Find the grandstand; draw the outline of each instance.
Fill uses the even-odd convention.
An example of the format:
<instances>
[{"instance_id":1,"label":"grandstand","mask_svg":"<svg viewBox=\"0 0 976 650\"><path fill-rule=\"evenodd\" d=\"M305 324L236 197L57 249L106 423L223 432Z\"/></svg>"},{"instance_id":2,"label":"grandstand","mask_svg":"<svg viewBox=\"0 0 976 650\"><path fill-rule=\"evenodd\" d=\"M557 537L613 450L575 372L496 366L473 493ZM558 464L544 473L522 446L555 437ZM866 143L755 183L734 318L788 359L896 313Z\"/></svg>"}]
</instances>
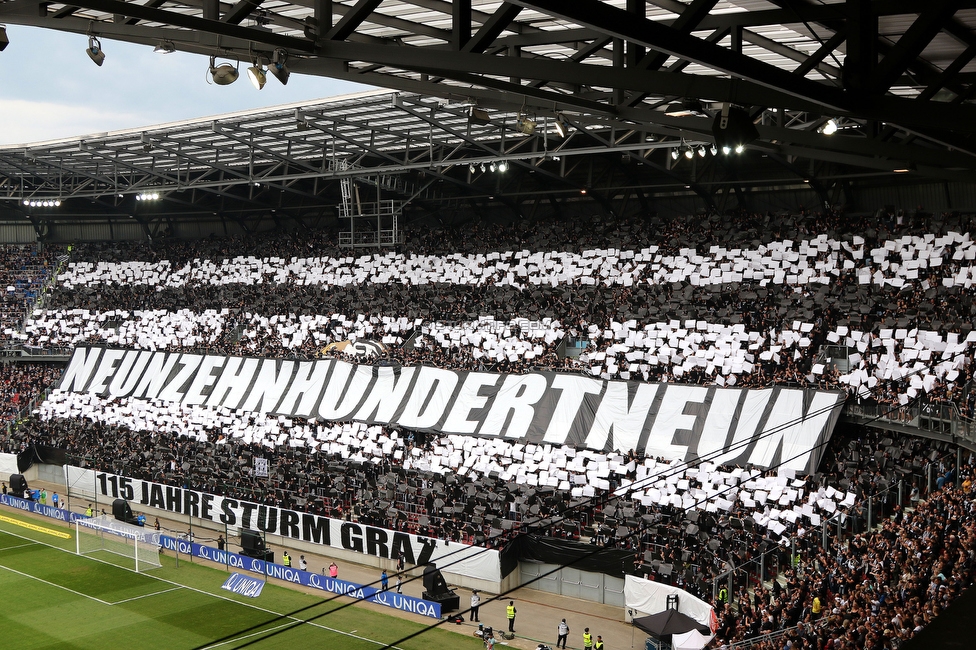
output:
<instances>
[{"instance_id":1,"label":"grandstand","mask_svg":"<svg viewBox=\"0 0 976 650\"><path fill-rule=\"evenodd\" d=\"M712 648L901 648L936 621L976 579L974 328L976 265L971 93L974 9L940 6L918 13L868 2L813 4L681 2L338 2L262 8L263 29L238 25L257 5L170 10L160 4L92 3L58 9L54 28L75 31L130 20L111 36L143 44L195 29L238 55L244 35L251 60L316 74L326 69L375 81L389 88L315 102L22 147L0 147L2 322L0 469L58 489L70 505L33 514L72 520L121 498L170 529L152 539L153 549L258 565L263 573L309 587L314 573L271 561L275 550L414 575L426 588L400 611L443 612L423 568L433 561L454 589L503 596L516 589L556 592L578 616L594 601L627 620L652 612L647 593L680 593L678 609L710 628ZM415 4L441 18L426 21L401 8ZM100 170L105 160L129 173L110 177ZM457 61L429 44L445 37ZM205 41L178 45L201 54Z\"/></svg>"}]
</instances>

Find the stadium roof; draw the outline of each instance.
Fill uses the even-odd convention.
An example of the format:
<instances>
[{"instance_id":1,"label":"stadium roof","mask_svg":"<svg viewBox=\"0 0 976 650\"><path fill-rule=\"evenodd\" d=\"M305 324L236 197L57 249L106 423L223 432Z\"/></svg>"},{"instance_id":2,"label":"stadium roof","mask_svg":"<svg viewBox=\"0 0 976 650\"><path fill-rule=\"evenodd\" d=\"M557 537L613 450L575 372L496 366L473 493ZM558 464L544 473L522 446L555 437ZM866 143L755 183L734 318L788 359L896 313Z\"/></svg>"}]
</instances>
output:
<instances>
[{"instance_id":1,"label":"stadium roof","mask_svg":"<svg viewBox=\"0 0 976 650\"><path fill-rule=\"evenodd\" d=\"M685 189L714 207L717 191L806 184L826 203L839 184L906 171L918 179L971 182L976 164L976 85L976 1L849 0L845 2L794 0L614 0L511 0L373 0L241 1L87 0L70 4L14 0L0 3L0 20L155 46L159 45L248 65L281 62L292 72L341 78L390 89L373 94L59 142L0 149L2 190L10 201L44 197L97 199L110 214L126 196L151 187L164 194L173 210L199 208L198 194L212 201L204 209L315 209L335 202L334 180L345 174L382 183L397 175L414 205L438 183L437 201L504 196L518 209L518 193L545 190L557 195L602 186L607 201L636 186L646 196ZM709 151L732 133L749 143L739 168ZM515 181L487 182L479 164L509 160ZM728 130L716 129L724 110L730 117ZM754 142L741 116L757 125ZM670 156L696 151L690 163Z\"/></svg>"}]
</instances>

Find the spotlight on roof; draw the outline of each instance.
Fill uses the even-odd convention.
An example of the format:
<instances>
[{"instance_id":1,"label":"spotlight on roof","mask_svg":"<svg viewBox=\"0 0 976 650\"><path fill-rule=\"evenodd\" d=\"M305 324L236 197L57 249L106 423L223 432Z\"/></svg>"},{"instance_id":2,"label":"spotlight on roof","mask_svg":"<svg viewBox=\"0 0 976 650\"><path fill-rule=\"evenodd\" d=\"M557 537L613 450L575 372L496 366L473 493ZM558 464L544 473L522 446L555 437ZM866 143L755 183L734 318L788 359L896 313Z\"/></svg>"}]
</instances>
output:
<instances>
[{"instance_id":1,"label":"spotlight on roof","mask_svg":"<svg viewBox=\"0 0 976 650\"><path fill-rule=\"evenodd\" d=\"M498 169L500 172L504 172L508 170L509 166L508 162L506 161L501 161L498 165Z\"/></svg>"},{"instance_id":2,"label":"spotlight on roof","mask_svg":"<svg viewBox=\"0 0 976 650\"><path fill-rule=\"evenodd\" d=\"M91 59L96 65L101 66L105 60L105 55L101 48L100 41L95 36L91 35L89 38L89 44L86 52Z\"/></svg>"},{"instance_id":3,"label":"spotlight on roof","mask_svg":"<svg viewBox=\"0 0 976 650\"><path fill-rule=\"evenodd\" d=\"M287 85L290 75L290 70L286 67L287 53L284 49L276 49L273 54L272 63L267 70L283 85Z\"/></svg>"},{"instance_id":4,"label":"spotlight on roof","mask_svg":"<svg viewBox=\"0 0 976 650\"><path fill-rule=\"evenodd\" d=\"M565 120L563 114L557 113L556 117L555 126L556 131L560 137L565 138L568 132L568 125Z\"/></svg>"},{"instance_id":5,"label":"spotlight on roof","mask_svg":"<svg viewBox=\"0 0 976 650\"><path fill-rule=\"evenodd\" d=\"M698 150L698 155L703 158L705 157L707 152L705 146L701 145Z\"/></svg>"},{"instance_id":6,"label":"spotlight on roof","mask_svg":"<svg viewBox=\"0 0 976 650\"><path fill-rule=\"evenodd\" d=\"M737 153L741 153L740 149L759 138L759 133L750 116L744 109L724 104L722 110L713 120L712 131L717 145L721 147L724 153L726 147L737 149Z\"/></svg>"},{"instance_id":7,"label":"spotlight on roof","mask_svg":"<svg viewBox=\"0 0 976 650\"><path fill-rule=\"evenodd\" d=\"M737 154L741 154L744 150L745 149L744 145L740 144L735 146L735 153Z\"/></svg>"},{"instance_id":8,"label":"spotlight on roof","mask_svg":"<svg viewBox=\"0 0 976 650\"><path fill-rule=\"evenodd\" d=\"M162 40L154 49L154 53L163 54L171 54L176 52L175 44L170 41Z\"/></svg>"},{"instance_id":9,"label":"spotlight on roof","mask_svg":"<svg viewBox=\"0 0 976 650\"><path fill-rule=\"evenodd\" d=\"M837 122L833 119L828 119L826 123L822 126L820 132L825 135L833 135L838 130L838 126Z\"/></svg>"},{"instance_id":10,"label":"spotlight on roof","mask_svg":"<svg viewBox=\"0 0 976 650\"><path fill-rule=\"evenodd\" d=\"M266 83L267 77L263 67L259 63L255 62L252 66L247 69L247 75L251 83L257 90L261 90Z\"/></svg>"},{"instance_id":11,"label":"spotlight on roof","mask_svg":"<svg viewBox=\"0 0 976 650\"><path fill-rule=\"evenodd\" d=\"M673 160L677 160L679 156L679 152L676 148L671 150L671 157Z\"/></svg>"},{"instance_id":12,"label":"spotlight on roof","mask_svg":"<svg viewBox=\"0 0 976 650\"><path fill-rule=\"evenodd\" d=\"M684 156L689 160L693 158L694 154L693 150L689 147L684 152Z\"/></svg>"},{"instance_id":13,"label":"spotlight on roof","mask_svg":"<svg viewBox=\"0 0 976 650\"><path fill-rule=\"evenodd\" d=\"M470 124L485 125L490 124L491 120L487 110L473 106L469 110L469 115L468 119Z\"/></svg>"},{"instance_id":14,"label":"spotlight on roof","mask_svg":"<svg viewBox=\"0 0 976 650\"><path fill-rule=\"evenodd\" d=\"M209 72L215 84L220 85L228 85L236 81L239 76L239 71L237 67L229 62L224 62L217 66L215 61L216 55L210 57L210 61Z\"/></svg>"},{"instance_id":15,"label":"spotlight on roof","mask_svg":"<svg viewBox=\"0 0 976 650\"><path fill-rule=\"evenodd\" d=\"M713 156L717 155L718 151L718 150L715 144L713 143L710 148L710 152Z\"/></svg>"},{"instance_id":16,"label":"spotlight on roof","mask_svg":"<svg viewBox=\"0 0 976 650\"><path fill-rule=\"evenodd\" d=\"M524 114L519 114L516 121L516 129L517 131L526 135L530 135L534 133L536 126L536 122Z\"/></svg>"},{"instance_id":17,"label":"spotlight on roof","mask_svg":"<svg viewBox=\"0 0 976 650\"><path fill-rule=\"evenodd\" d=\"M469 164L469 173L474 174L476 171L476 166L472 163L473 164Z\"/></svg>"},{"instance_id":18,"label":"spotlight on roof","mask_svg":"<svg viewBox=\"0 0 976 650\"><path fill-rule=\"evenodd\" d=\"M723 154L725 155L729 155L731 153L732 149L732 148L726 145L723 145L721 149Z\"/></svg>"},{"instance_id":19,"label":"spotlight on roof","mask_svg":"<svg viewBox=\"0 0 976 650\"><path fill-rule=\"evenodd\" d=\"M670 117L679 117L706 116L703 106L700 101L693 99L687 99L685 100L673 102L666 107L665 114Z\"/></svg>"},{"instance_id":20,"label":"spotlight on roof","mask_svg":"<svg viewBox=\"0 0 976 650\"><path fill-rule=\"evenodd\" d=\"M495 172L497 168L496 162L492 161L489 166L489 168L491 172Z\"/></svg>"}]
</instances>

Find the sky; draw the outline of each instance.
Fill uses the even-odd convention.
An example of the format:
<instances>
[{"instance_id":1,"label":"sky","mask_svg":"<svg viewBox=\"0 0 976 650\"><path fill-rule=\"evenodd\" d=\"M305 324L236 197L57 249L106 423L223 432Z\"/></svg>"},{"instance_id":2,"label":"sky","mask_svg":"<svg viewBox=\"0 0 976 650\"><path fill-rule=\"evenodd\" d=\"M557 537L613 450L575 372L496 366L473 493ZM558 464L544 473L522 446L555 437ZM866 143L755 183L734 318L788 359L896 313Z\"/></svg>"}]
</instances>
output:
<instances>
[{"instance_id":1,"label":"sky","mask_svg":"<svg viewBox=\"0 0 976 650\"><path fill-rule=\"evenodd\" d=\"M242 62L240 78L230 86L209 85L208 57L178 52L166 55L156 54L151 47L100 39L106 59L100 68L86 55L87 37L45 29L6 25L9 44L0 55L0 145L26 143L95 134L308 100L315 100L370 89L366 86L327 78L292 74L286 87L269 74L265 87L259 92L249 82L244 72L249 65Z\"/></svg>"}]
</instances>

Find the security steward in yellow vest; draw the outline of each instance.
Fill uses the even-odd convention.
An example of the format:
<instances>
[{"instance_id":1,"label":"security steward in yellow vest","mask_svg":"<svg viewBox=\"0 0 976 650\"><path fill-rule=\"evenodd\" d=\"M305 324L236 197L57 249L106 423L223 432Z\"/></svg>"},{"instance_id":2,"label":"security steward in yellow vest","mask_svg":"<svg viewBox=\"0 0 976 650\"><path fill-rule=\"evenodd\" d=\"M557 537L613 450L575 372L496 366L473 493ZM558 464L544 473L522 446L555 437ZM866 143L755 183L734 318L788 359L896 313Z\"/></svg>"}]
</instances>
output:
<instances>
[{"instance_id":1,"label":"security steward in yellow vest","mask_svg":"<svg viewBox=\"0 0 976 650\"><path fill-rule=\"evenodd\" d=\"M510 601L509 605L507 606L506 611L508 622L508 629L510 633L515 633L514 627L515 619L517 611L514 605L514 601Z\"/></svg>"},{"instance_id":2,"label":"security steward in yellow vest","mask_svg":"<svg viewBox=\"0 0 976 650\"><path fill-rule=\"evenodd\" d=\"M288 551L283 551L282 556L283 565L288 568L292 567L292 563L291 556L286 552Z\"/></svg>"},{"instance_id":3,"label":"security steward in yellow vest","mask_svg":"<svg viewBox=\"0 0 976 650\"><path fill-rule=\"evenodd\" d=\"M85 513L86 517L92 517L93 515L93 509L91 505L89 504L88 508L87 508Z\"/></svg>"},{"instance_id":4,"label":"security steward in yellow vest","mask_svg":"<svg viewBox=\"0 0 976 650\"><path fill-rule=\"evenodd\" d=\"M584 631L583 636L583 642L584 650L592 650L593 646L593 639L588 627Z\"/></svg>"},{"instance_id":5,"label":"security steward in yellow vest","mask_svg":"<svg viewBox=\"0 0 976 650\"><path fill-rule=\"evenodd\" d=\"M594 645L594 650L603 650L604 648L604 643L602 640L602 636L598 635L596 641Z\"/></svg>"}]
</instances>

